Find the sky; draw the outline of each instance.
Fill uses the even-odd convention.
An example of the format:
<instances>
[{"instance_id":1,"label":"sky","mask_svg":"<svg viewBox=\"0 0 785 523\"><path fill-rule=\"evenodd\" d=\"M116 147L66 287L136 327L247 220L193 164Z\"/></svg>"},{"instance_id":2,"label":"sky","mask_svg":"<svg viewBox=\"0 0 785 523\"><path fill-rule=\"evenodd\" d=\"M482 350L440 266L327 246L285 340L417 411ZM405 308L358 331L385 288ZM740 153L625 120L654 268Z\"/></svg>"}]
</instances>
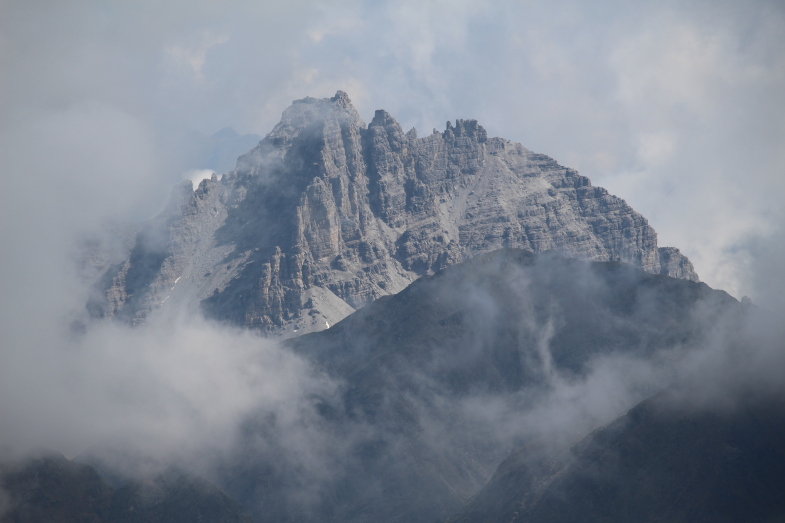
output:
<instances>
[{"instance_id":1,"label":"sky","mask_svg":"<svg viewBox=\"0 0 785 523\"><path fill-rule=\"evenodd\" d=\"M337 89L346 91L366 122L377 108L387 109L406 129L417 127L422 136L456 118L475 118L494 136L503 136L576 169L627 202L650 220L663 245L678 247L691 258L701 279L738 297L746 294L766 304L775 298L770 285L762 285L757 273L775 256L782 233L785 168L785 6L781 1L596 2L358 1L326 2L98 1L0 1L0 129L3 179L3 249L19 249L24 242L13 223L26 222L24 237L55 235L60 241L107 218L143 220L162 208L170 189L189 170L204 168L193 149L194 133L210 134L229 126L242 133L267 134L293 98L332 96ZM53 232L47 221L56 221L61 230Z\"/></svg>"},{"instance_id":2,"label":"sky","mask_svg":"<svg viewBox=\"0 0 785 523\"><path fill-rule=\"evenodd\" d=\"M660 246L676 246L692 260L702 281L780 313L785 292L782 264L785 254L785 6L782 1L508 1L334 1L94 1L0 0L0 409L0 453L7 444L55 446L71 457L99 439L125 433L169 453L205 426L216 427L194 446L231 440L234 423L263 402L283 416L314 391L332 390L335 385L312 378L301 362L245 333L193 319L161 319L142 330L102 324L81 340L68 339L67 312L84 306L87 292L72 269L78 240L101 229L107 221L144 220L162 209L174 184L206 168L196 147L202 138L228 126L241 133L267 134L293 99L331 96L339 89L347 92L366 123L382 108L422 136L454 119L477 119L491 135L510 139L573 168L626 201L658 231Z\"/></svg>"}]
</instances>

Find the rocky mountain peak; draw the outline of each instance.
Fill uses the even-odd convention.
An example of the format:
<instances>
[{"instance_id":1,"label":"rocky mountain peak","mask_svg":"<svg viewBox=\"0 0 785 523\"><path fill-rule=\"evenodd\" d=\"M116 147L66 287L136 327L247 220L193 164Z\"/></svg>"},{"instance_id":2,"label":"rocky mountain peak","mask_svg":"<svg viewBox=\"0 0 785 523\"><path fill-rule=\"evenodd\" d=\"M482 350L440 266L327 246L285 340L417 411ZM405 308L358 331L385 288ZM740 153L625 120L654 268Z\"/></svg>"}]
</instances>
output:
<instances>
[{"instance_id":1,"label":"rocky mountain peak","mask_svg":"<svg viewBox=\"0 0 785 523\"><path fill-rule=\"evenodd\" d=\"M484 143L487 139L487 132L477 121L472 119L467 120L457 119L454 128L449 120L446 124L446 129L443 135L445 140L452 140L465 137L470 139L479 143Z\"/></svg>"},{"instance_id":2,"label":"rocky mountain peak","mask_svg":"<svg viewBox=\"0 0 785 523\"><path fill-rule=\"evenodd\" d=\"M402 129L398 122L385 110L381 109L375 111L374 117L368 127L378 127L376 126L385 127L390 126L399 130L402 132Z\"/></svg>"},{"instance_id":3,"label":"rocky mountain peak","mask_svg":"<svg viewBox=\"0 0 785 523\"><path fill-rule=\"evenodd\" d=\"M325 130L346 127L358 130L366 127L345 92L339 91L334 97L321 99L309 97L296 100L283 112L280 122L273 128L255 148L239 158L235 172L247 174L257 174L274 158L282 159L294 144L306 141L319 142Z\"/></svg>"},{"instance_id":4,"label":"rocky mountain peak","mask_svg":"<svg viewBox=\"0 0 785 523\"><path fill-rule=\"evenodd\" d=\"M252 150L239 158L234 172L203 182L196 191L184 185L175 189L168 211L143 226L126 260L105 269L103 295L90 309L109 316L122 315L139 322L153 308L177 305L200 309L209 316L279 335L322 329L376 298L403 290L414 279L471 257L503 247L523 248L535 252L555 249L568 255L598 261L623 261L655 273L696 280L691 263L674 248L658 248L656 234L643 216L575 171L503 138L488 138L486 130L473 119L448 121L445 130L419 139L414 128L406 134L391 114L379 109L367 127L344 92L339 90L332 98L295 100L283 113L281 120Z\"/></svg>"},{"instance_id":5,"label":"rocky mountain peak","mask_svg":"<svg viewBox=\"0 0 785 523\"><path fill-rule=\"evenodd\" d=\"M334 96L329 100L335 104L347 108L351 108L351 110L354 110L350 99L347 93L343 92L345 91L338 90Z\"/></svg>"}]
</instances>

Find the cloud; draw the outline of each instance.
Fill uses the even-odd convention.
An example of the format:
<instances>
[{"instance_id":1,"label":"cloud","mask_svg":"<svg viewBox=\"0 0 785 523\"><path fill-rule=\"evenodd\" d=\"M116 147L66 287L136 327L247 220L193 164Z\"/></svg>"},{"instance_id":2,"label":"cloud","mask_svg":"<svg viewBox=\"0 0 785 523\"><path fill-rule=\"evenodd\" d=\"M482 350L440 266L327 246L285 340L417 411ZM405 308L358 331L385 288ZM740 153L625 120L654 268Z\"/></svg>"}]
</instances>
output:
<instances>
[{"instance_id":1,"label":"cloud","mask_svg":"<svg viewBox=\"0 0 785 523\"><path fill-rule=\"evenodd\" d=\"M784 59L769 53L769 46L783 39L782 31L771 26L768 18L782 19L783 13L770 4L760 3L742 13L724 4L705 14L695 7L684 12L668 9L656 14L658 22L624 38L611 55L611 63L618 80L616 94L632 128L640 129L633 137L650 143L623 169L606 182L651 220L667 243L676 245L692 257L704 280L739 296L748 284L747 252L738 245L745 238L765 233L783 219L770 195L785 193L782 177L774 173L785 171L781 156L770 145L760 146L775 136L783 136L783 104L779 102L773 85L782 85ZM652 153L651 136L669 143L666 156ZM746 32L755 24L754 34Z\"/></svg>"},{"instance_id":2,"label":"cloud","mask_svg":"<svg viewBox=\"0 0 785 523\"><path fill-rule=\"evenodd\" d=\"M229 36L217 36L207 32L202 37L198 43L193 46L189 47L179 44L173 44L166 46L166 52L174 61L189 66L198 80L203 80L204 76L202 71L205 65L207 54L208 51L215 46L225 43L229 40Z\"/></svg>"},{"instance_id":3,"label":"cloud","mask_svg":"<svg viewBox=\"0 0 785 523\"><path fill-rule=\"evenodd\" d=\"M727 413L746 409L775 401L780 403L785 394L785 380L780 371L785 365L785 348L782 341L785 335L780 318L782 312L770 313L748 304L745 313L726 316L707 336L699 350L693 352L681 363L677 378L659 401L666 408Z\"/></svg>"},{"instance_id":4,"label":"cloud","mask_svg":"<svg viewBox=\"0 0 785 523\"><path fill-rule=\"evenodd\" d=\"M202 180L206 179L210 179L215 172L209 169L192 169L194 170L189 170L184 173L183 174L184 179L190 180L194 187L194 191L198 186Z\"/></svg>"},{"instance_id":5,"label":"cloud","mask_svg":"<svg viewBox=\"0 0 785 523\"><path fill-rule=\"evenodd\" d=\"M305 361L250 332L222 327L196 318L184 318L176 316L157 317L143 327L135 328L112 322L103 323L83 333L61 332L56 336L5 340L14 349L4 355L0 409L1 418L15 422L1 424L0 441L16 453L42 448L55 449L71 457L87 452L100 452L103 447L135 453L159 464L181 463L191 469L205 466L209 456L232 449L242 424L249 416L276 415L290 430L286 437L298 439L298 431L292 428L309 405L310 396L329 396L335 385L315 373Z\"/></svg>"}]
</instances>

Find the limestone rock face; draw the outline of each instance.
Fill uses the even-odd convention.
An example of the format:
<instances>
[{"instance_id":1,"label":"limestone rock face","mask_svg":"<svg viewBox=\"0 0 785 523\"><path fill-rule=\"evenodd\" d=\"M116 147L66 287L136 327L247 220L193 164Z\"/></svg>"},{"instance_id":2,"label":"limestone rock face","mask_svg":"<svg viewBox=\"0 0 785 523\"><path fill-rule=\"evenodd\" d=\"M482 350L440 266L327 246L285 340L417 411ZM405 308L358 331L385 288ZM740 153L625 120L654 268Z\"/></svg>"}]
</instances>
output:
<instances>
[{"instance_id":1,"label":"limestone rock face","mask_svg":"<svg viewBox=\"0 0 785 523\"><path fill-rule=\"evenodd\" d=\"M89 307L100 315L124 317L133 322L141 322L150 311L163 306L200 307L208 316L281 336L323 329L374 299L400 291L417 278L476 255L508 246L538 252L555 249L573 257L599 261L623 261L652 272L698 281L691 264L676 248L658 248L656 232L629 205L574 171L507 139L491 138L475 120L448 122L445 130L420 139L413 129L406 134L392 116L380 109L367 127L345 93L339 91L333 98L296 100L283 114L281 121L254 149L239 158L234 172L202 182L194 192L189 181L175 188L168 209L141 228L125 261L105 269L102 296Z\"/></svg>"}]
</instances>

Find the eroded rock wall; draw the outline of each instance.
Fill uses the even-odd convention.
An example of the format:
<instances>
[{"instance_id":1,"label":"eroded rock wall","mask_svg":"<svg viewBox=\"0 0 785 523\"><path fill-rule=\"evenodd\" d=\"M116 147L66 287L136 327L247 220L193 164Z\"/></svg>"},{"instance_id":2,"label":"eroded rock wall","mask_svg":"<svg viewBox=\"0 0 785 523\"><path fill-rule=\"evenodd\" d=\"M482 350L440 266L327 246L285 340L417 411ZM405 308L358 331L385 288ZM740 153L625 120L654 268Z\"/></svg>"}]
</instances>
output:
<instances>
[{"instance_id":1,"label":"eroded rock wall","mask_svg":"<svg viewBox=\"0 0 785 523\"><path fill-rule=\"evenodd\" d=\"M420 138L414 129L406 133L390 114L380 109L367 127L345 93L339 91L332 99L299 99L283 113L282 120L253 150L239 158L235 172L203 181L195 191L188 181L175 188L168 209L143 227L125 261L107 268L103 278L105 292L90 310L139 322L155 308L177 306L201 310L209 316L280 336L323 329L370 301L403 290L412 280L473 256L507 246L540 252L554 249L575 257L598 261L623 261L653 272L691 280L698 280L690 262L674 248L658 248L656 232L627 204L574 171L508 140L490 137L475 120L448 122L445 130Z\"/></svg>"}]
</instances>

